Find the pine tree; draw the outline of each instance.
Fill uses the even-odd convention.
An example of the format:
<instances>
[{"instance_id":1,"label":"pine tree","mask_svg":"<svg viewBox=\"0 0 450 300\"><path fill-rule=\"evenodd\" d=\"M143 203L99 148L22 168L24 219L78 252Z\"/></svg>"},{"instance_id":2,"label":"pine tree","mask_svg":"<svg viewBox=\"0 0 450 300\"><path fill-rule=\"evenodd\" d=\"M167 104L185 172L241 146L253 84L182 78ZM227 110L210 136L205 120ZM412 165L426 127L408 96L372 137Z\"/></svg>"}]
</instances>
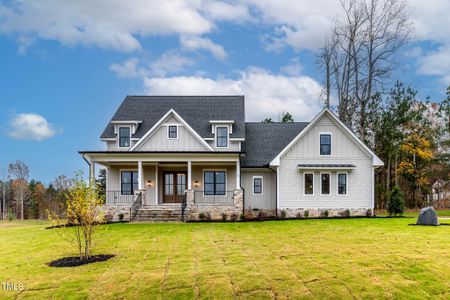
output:
<instances>
[{"instance_id":1,"label":"pine tree","mask_svg":"<svg viewBox=\"0 0 450 300\"><path fill-rule=\"evenodd\" d=\"M404 210L404 202L403 195L402 191L398 185L395 185L389 195L388 210L389 214L395 216L403 214Z\"/></svg>"}]
</instances>

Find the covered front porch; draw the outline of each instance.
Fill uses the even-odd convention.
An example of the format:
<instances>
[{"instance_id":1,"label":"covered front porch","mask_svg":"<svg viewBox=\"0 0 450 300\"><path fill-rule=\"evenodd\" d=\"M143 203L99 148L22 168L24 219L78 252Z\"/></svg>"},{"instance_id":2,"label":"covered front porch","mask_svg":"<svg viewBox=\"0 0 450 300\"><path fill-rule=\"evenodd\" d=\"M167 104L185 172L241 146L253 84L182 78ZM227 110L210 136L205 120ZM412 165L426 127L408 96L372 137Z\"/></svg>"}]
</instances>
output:
<instances>
[{"instance_id":1,"label":"covered front porch","mask_svg":"<svg viewBox=\"0 0 450 300\"><path fill-rule=\"evenodd\" d=\"M87 153L83 155L89 163L90 171L90 178L94 177L96 164L106 168L106 186L105 205L131 207L137 204L139 208L172 207L181 207L183 203L200 207L215 206L235 206L234 196L236 191L241 189L240 185L241 179L239 154L233 153L218 154L212 155L208 153L183 155L179 153L169 154L101 153Z\"/></svg>"}]
</instances>

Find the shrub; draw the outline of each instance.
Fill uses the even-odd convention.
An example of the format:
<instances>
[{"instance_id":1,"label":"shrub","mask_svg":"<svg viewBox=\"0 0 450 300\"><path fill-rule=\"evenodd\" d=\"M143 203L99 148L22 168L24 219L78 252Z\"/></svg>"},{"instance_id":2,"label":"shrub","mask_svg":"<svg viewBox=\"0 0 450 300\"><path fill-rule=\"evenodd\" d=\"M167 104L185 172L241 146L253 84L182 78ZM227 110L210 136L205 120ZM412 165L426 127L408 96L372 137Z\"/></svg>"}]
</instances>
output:
<instances>
[{"instance_id":1,"label":"shrub","mask_svg":"<svg viewBox=\"0 0 450 300\"><path fill-rule=\"evenodd\" d=\"M207 221L211 221L212 219L211 214L208 212L206 212L206 219Z\"/></svg>"},{"instance_id":2,"label":"shrub","mask_svg":"<svg viewBox=\"0 0 450 300\"><path fill-rule=\"evenodd\" d=\"M305 213L303 214L305 218L308 218L309 216L309 211L307 210L303 212Z\"/></svg>"},{"instance_id":3,"label":"shrub","mask_svg":"<svg viewBox=\"0 0 450 300\"><path fill-rule=\"evenodd\" d=\"M328 218L329 215L329 211L327 210L323 210L321 213L321 217L326 218Z\"/></svg>"},{"instance_id":4,"label":"shrub","mask_svg":"<svg viewBox=\"0 0 450 300\"><path fill-rule=\"evenodd\" d=\"M198 216L201 221L205 221L206 219L206 214L204 212L200 212Z\"/></svg>"},{"instance_id":5,"label":"shrub","mask_svg":"<svg viewBox=\"0 0 450 300\"><path fill-rule=\"evenodd\" d=\"M345 209L345 210L340 212L340 216L346 218L350 217L351 213L349 209Z\"/></svg>"},{"instance_id":6,"label":"shrub","mask_svg":"<svg viewBox=\"0 0 450 300\"><path fill-rule=\"evenodd\" d=\"M296 217L296 218L300 219L304 217L303 216L302 212L297 212Z\"/></svg>"},{"instance_id":7,"label":"shrub","mask_svg":"<svg viewBox=\"0 0 450 300\"><path fill-rule=\"evenodd\" d=\"M124 213L119 213L118 217L119 219L119 221L123 221L124 217Z\"/></svg>"},{"instance_id":8,"label":"shrub","mask_svg":"<svg viewBox=\"0 0 450 300\"><path fill-rule=\"evenodd\" d=\"M7 217L10 222L14 220L15 218L15 216L12 209L10 208L8 211Z\"/></svg>"},{"instance_id":9,"label":"shrub","mask_svg":"<svg viewBox=\"0 0 450 300\"><path fill-rule=\"evenodd\" d=\"M280 218L282 219L286 219L287 214L285 210L281 210L280 213Z\"/></svg>"},{"instance_id":10,"label":"shrub","mask_svg":"<svg viewBox=\"0 0 450 300\"><path fill-rule=\"evenodd\" d=\"M395 216L403 214L404 210L404 203L403 194L399 186L395 185L393 189L391 191L389 195L388 210L389 214Z\"/></svg>"},{"instance_id":11,"label":"shrub","mask_svg":"<svg viewBox=\"0 0 450 300\"><path fill-rule=\"evenodd\" d=\"M244 216L246 220L251 220L255 219L255 217L253 213L251 212L253 211L247 211Z\"/></svg>"},{"instance_id":12,"label":"shrub","mask_svg":"<svg viewBox=\"0 0 450 300\"><path fill-rule=\"evenodd\" d=\"M241 221L245 220L245 215L246 214L242 213L240 215L240 220L243 220Z\"/></svg>"},{"instance_id":13,"label":"shrub","mask_svg":"<svg viewBox=\"0 0 450 300\"><path fill-rule=\"evenodd\" d=\"M115 216L111 213L107 213L106 215L105 213L105 222L108 223L112 222L114 217ZM73 218L71 218L69 223L75 225L76 223Z\"/></svg>"},{"instance_id":14,"label":"shrub","mask_svg":"<svg viewBox=\"0 0 450 300\"><path fill-rule=\"evenodd\" d=\"M367 209L366 213L366 217L372 217L373 216L373 212L372 209Z\"/></svg>"},{"instance_id":15,"label":"shrub","mask_svg":"<svg viewBox=\"0 0 450 300\"><path fill-rule=\"evenodd\" d=\"M237 221L238 217L238 214L236 213L232 213L230 216L230 220L233 221Z\"/></svg>"},{"instance_id":16,"label":"shrub","mask_svg":"<svg viewBox=\"0 0 450 300\"><path fill-rule=\"evenodd\" d=\"M228 216L227 215L226 213L222 213L221 215L222 219L222 221L226 221Z\"/></svg>"},{"instance_id":17,"label":"shrub","mask_svg":"<svg viewBox=\"0 0 450 300\"><path fill-rule=\"evenodd\" d=\"M259 221L263 221L267 218L266 214L262 211L259 211L257 217L257 218Z\"/></svg>"}]
</instances>

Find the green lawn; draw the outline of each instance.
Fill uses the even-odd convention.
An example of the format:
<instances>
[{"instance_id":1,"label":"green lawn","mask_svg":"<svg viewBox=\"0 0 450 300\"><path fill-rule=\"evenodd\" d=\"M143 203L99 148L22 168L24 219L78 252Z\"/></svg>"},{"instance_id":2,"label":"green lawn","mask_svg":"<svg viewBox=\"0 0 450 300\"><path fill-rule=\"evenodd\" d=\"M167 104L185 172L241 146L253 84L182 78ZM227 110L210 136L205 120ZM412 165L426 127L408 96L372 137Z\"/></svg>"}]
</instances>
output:
<instances>
[{"instance_id":1,"label":"green lawn","mask_svg":"<svg viewBox=\"0 0 450 300\"><path fill-rule=\"evenodd\" d=\"M417 299L431 298L450 299L450 226L430 227L407 226L416 219L408 218L389 218L367 219L347 219L274 221L250 223L133 224L117 224L105 226L104 237L100 239L96 253L117 254L112 260L73 268L49 268L46 263L54 259L75 254L74 249L66 247L66 243L59 238L56 231L61 229L45 230L46 222L26 222L0 223L0 282L22 282L26 288L21 292L0 290L0 298L27 298L38 299L61 298L131 298L135 299L246 298L273 298L368 299L400 298Z\"/></svg>"}]
</instances>

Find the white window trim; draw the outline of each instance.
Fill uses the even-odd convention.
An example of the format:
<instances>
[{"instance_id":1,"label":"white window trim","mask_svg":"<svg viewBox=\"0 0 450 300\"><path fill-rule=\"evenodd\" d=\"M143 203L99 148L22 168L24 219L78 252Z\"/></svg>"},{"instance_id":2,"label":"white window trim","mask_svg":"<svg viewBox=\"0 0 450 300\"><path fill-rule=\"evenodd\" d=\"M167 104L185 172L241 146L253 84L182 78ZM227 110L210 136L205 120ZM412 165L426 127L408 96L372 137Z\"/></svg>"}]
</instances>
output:
<instances>
[{"instance_id":1,"label":"white window trim","mask_svg":"<svg viewBox=\"0 0 450 300\"><path fill-rule=\"evenodd\" d=\"M333 154L333 137L332 132L319 132L319 156L326 157L331 157ZM320 139L321 135L330 135L330 154L328 155L324 154L323 156L320 152L320 146L321 144Z\"/></svg>"},{"instance_id":2,"label":"white window trim","mask_svg":"<svg viewBox=\"0 0 450 300\"><path fill-rule=\"evenodd\" d=\"M132 147L131 142L132 130L131 126L118 126L117 131L117 147L120 149L130 149ZM129 133L130 133L129 137L130 141L129 140L129 145L128 147L124 147L120 146L120 128L129 128Z\"/></svg>"},{"instance_id":3,"label":"white window trim","mask_svg":"<svg viewBox=\"0 0 450 300\"><path fill-rule=\"evenodd\" d=\"M315 173L313 172L304 172L303 175L303 195L306 196L314 196L315 192ZM309 174L313 175L313 190L312 194L306 194L306 183L305 185L306 179L306 175Z\"/></svg>"},{"instance_id":4,"label":"white window trim","mask_svg":"<svg viewBox=\"0 0 450 300\"><path fill-rule=\"evenodd\" d=\"M260 196L264 194L264 180L263 176L253 176L252 179L252 195L256 196ZM255 193L255 182L254 180L256 179L261 179L261 193Z\"/></svg>"},{"instance_id":5,"label":"white window trim","mask_svg":"<svg viewBox=\"0 0 450 300\"><path fill-rule=\"evenodd\" d=\"M179 124L166 124L167 128L167 139L172 140L178 140L179 136L179 126L180 128ZM169 128L172 126L176 127L176 138L170 138L169 133Z\"/></svg>"},{"instance_id":6,"label":"white window trim","mask_svg":"<svg viewBox=\"0 0 450 300\"><path fill-rule=\"evenodd\" d=\"M206 197L221 197L219 196L225 197L227 196L227 192L228 190L227 186L228 182L227 177L227 169L203 169L202 172L202 177L203 185L202 183L203 189L203 196ZM224 171L225 173L225 195L206 195L205 192L205 172L209 172L207 171L215 172L220 171Z\"/></svg>"},{"instance_id":7,"label":"white window trim","mask_svg":"<svg viewBox=\"0 0 450 300\"><path fill-rule=\"evenodd\" d=\"M331 195L331 183L332 179L331 176L331 172L320 172L320 195L329 196ZM322 191L322 174L329 174L329 192L328 194L324 194Z\"/></svg>"},{"instance_id":8,"label":"white window trim","mask_svg":"<svg viewBox=\"0 0 450 300\"><path fill-rule=\"evenodd\" d=\"M224 149L228 149L230 146L229 136L230 132L229 126L216 126L215 129L215 147L217 148ZM218 146L218 141L217 137L218 135L217 133L219 128L226 128L227 132L227 145L226 147L220 146Z\"/></svg>"},{"instance_id":9,"label":"white window trim","mask_svg":"<svg viewBox=\"0 0 450 300\"><path fill-rule=\"evenodd\" d=\"M348 172L337 172L336 175L336 194L339 196L347 196L349 193L349 187L348 182L349 177ZM345 174L346 176L346 193L344 194L339 194L339 175L341 174Z\"/></svg>"}]
</instances>

